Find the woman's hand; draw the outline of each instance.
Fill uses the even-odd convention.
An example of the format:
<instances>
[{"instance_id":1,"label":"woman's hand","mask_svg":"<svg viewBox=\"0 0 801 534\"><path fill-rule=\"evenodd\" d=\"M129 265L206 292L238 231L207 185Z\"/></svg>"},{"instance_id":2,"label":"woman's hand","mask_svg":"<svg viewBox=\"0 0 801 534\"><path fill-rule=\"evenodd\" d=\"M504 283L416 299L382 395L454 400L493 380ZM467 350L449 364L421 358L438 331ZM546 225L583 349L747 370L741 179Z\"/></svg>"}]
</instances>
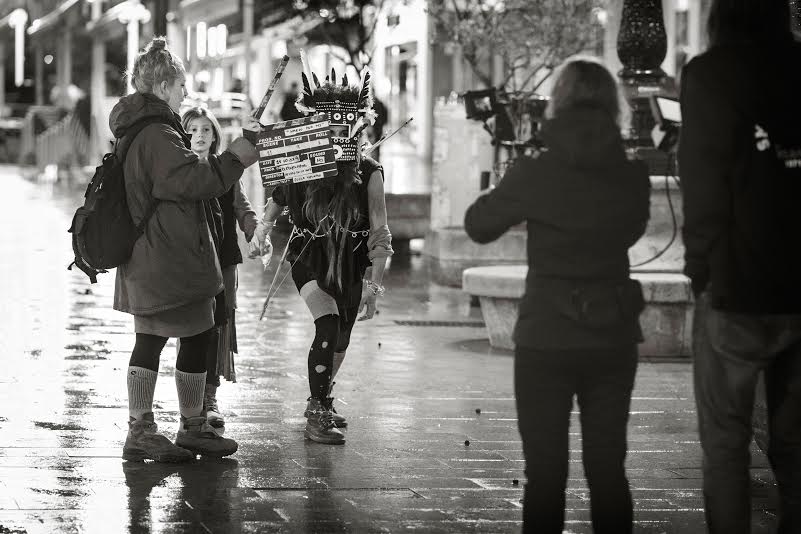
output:
<instances>
[{"instance_id":1,"label":"woman's hand","mask_svg":"<svg viewBox=\"0 0 801 534\"><path fill-rule=\"evenodd\" d=\"M376 304L378 297L384 295L384 287L372 280L368 280L363 288L361 299L357 313L361 313L364 308L365 314L357 320L361 321L372 319L377 312Z\"/></svg>"},{"instance_id":2,"label":"woman's hand","mask_svg":"<svg viewBox=\"0 0 801 534\"><path fill-rule=\"evenodd\" d=\"M262 222L258 222L254 231L253 236L254 240L251 242L249 256L251 258L255 258L259 256L267 256L267 258L263 258L263 263L269 263L269 258L273 252L273 248L269 234L272 228L272 224L266 224Z\"/></svg>"},{"instance_id":3,"label":"woman's hand","mask_svg":"<svg viewBox=\"0 0 801 534\"><path fill-rule=\"evenodd\" d=\"M360 317L358 321L371 320L376 312L377 295L372 293L369 289L363 290L361 300L359 305L358 314L365 310L365 314Z\"/></svg>"},{"instance_id":4,"label":"woman's hand","mask_svg":"<svg viewBox=\"0 0 801 534\"><path fill-rule=\"evenodd\" d=\"M245 216L243 223L244 232L245 236L247 242L250 243L253 238L258 225L258 220L255 214L256 213L248 212Z\"/></svg>"}]
</instances>

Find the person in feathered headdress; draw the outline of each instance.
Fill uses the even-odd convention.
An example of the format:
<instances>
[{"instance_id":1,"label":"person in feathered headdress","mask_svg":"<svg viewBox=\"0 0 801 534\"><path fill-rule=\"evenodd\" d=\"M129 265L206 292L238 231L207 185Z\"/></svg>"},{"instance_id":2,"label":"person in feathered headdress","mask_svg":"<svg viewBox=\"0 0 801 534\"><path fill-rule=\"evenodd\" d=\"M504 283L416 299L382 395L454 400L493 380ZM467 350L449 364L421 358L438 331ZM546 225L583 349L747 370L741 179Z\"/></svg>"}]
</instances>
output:
<instances>
[{"instance_id":1,"label":"person in feathered headdress","mask_svg":"<svg viewBox=\"0 0 801 534\"><path fill-rule=\"evenodd\" d=\"M359 320L370 320L376 312L376 299L384 293L382 281L386 260L393 252L387 221L383 183L383 169L376 161L361 154L363 131L375 120L369 70L363 70L359 85L351 85L346 75L338 82L334 71L322 82L309 70L302 51L302 89L295 107L305 113L327 113L337 160L338 176L299 184L290 183L277 186L255 233L261 251L271 250L269 235L275 220L284 207L288 207L293 225L287 258L291 263L292 278L314 318L316 332L308 356L308 374L311 394L304 414L307 419L305 437L321 443L343 443L345 437L339 429L347 424L345 418L334 411L331 393L334 377L342 364L357 314L366 311Z\"/></svg>"}]
</instances>

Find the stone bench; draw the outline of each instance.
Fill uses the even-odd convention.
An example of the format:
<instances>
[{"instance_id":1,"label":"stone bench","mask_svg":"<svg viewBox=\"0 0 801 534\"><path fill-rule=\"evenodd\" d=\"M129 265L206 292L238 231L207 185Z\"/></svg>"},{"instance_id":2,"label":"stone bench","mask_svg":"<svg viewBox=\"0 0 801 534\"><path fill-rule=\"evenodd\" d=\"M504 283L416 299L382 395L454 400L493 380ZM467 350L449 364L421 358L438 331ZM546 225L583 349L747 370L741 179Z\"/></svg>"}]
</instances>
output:
<instances>
[{"instance_id":1,"label":"stone bench","mask_svg":"<svg viewBox=\"0 0 801 534\"><path fill-rule=\"evenodd\" d=\"M639 347L642 356L689 356L691 347L692 297L689 280L680 273L633 272L631 276L641 282L647 306L640 317L645 341ZM478 297L488 332L491 346L500 348L513 349L512 333L517 319L519 302L525 290L525 280L528 269L526 265L500 265L468 268L463 272L462 287L465 292Z\"/></svg>"}]
</instances>

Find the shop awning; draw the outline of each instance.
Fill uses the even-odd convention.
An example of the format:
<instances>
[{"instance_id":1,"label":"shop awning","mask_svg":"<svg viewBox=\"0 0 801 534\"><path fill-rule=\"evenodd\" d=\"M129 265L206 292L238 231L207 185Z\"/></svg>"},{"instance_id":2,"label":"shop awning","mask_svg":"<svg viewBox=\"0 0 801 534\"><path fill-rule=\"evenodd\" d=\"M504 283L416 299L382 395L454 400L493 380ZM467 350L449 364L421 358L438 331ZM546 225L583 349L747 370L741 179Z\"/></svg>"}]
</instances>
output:
<instances>
[{"instance_id":1,"label":"shop awning","mask_svg":"<svg viewBox=\"0 0 801 534\"><path fill-rule=\"evenodd\" d=\"M213 22L235 14L239 11L240 0L182 0L179 4L180 17L185 26L195 25L199 22L213 23Z\"/></svg>"},{"instance_id":2,"label":"shop awning","mask_svg":"<svg viewBox=\"0 0 801 534\"><path fill-rule=\"evenodd\" d=\"M63 19L72 11L77 11L80 6L80 0L64 0L59 6L45 15L37 19L33 20L27 30L28 34L33 37L40 35L63 24Z\"/></svg>"},{"instance_id":3,"label":"shop awning","mask_svg":"<svg viewBox=\"0 0 801 534\"><path fill-rule=\"evenodd\" d=\"M89 21L86 25L86 30L91 33L98 33L105 36L114 36L122 33L124 21L127 22L128 17L133 13L142 14L146 9L140 0L126 0L105 11L99 19L93 21Z\"/></svg>"}]
</instances>

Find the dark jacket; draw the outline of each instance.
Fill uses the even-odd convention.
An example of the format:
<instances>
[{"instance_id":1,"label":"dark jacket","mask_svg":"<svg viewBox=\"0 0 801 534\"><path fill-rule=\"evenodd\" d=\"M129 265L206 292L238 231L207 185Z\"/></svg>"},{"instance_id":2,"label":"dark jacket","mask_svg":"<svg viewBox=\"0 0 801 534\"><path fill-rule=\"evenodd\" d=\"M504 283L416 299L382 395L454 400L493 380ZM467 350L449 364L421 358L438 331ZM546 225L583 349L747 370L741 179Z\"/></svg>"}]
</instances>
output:
<instances>
[{"instance_id":1,"label":"dark jacket","mask_svg":"<svg viewBox=\"0 0 801 534\"><path fill-rule=\"evenodd\" d=\"M801 313L801 308L801 217L797 214L801 194L801 166L791 172L777 166L776 150L793 151L801 158L801 109L798 90L801 85L801 46L793 43L765 45L750 44L715 46L686 65L682 74L681 102L683 121L678 155L684 214L685 273L690 277L695 294L707 290L712 306L718 309L747 313Z\"/></svg>"},{"instance_id":2,"label":"dark jacket","mask_svg":"<svg viewBox=\"0 0 801 534\"><path fill-rule=\"evenodd\" d=\"M160 116L171 125L157 123L146 126L130 145L124 166L128 205L134 222L138 223L156 198L160 201L146 225L144 235L136 242L129 261L117 268L114 304L115 309L137 315L148 315L214 296L222 290L222 276L206 212L210 206L202 201L223 195L241 175L245 167L233 153L228 152L202 160L185 145L186 137L179 120L166 103L152 95L135 93L120 99L111 112L109 124L115 137L120 138L130 125L143 117Z\"/></svg>"},{"instance_id":3,"label":"dark jacket","mask_svg":"<svg viewBox=\"0 0 801 534\"><path fill-rule=\"evenodd\" d=\"M221 244L219 257L222 268L242 263L243 261L236 231L237 223L241 230L245 231L245 222L248 217L252 217L255 221L256 214L242 188L241 181L237 181L226 193L218 198L222 213L223 239Z\"/></svg>"},{"instance_id":4,"label":"dark jacket","mask_svg":"<svg viewBox=\"0 0 801 534\"><path fill-rule=\"evenodd\" d=\"M628 249L643 235L649 215L650 181L645 163L627 160L616 123L604 111L581 107L544 123L542 135L547 151L535 159L521 157L508 171L498 186L467 209L464 227L471 238L480 243L492 242L514 225L526 220L528 232L527 247L529 270L514 339L518 346L547 349L605 348L631 344L640 339L638 317L643 305L640 285L629 279Z\"/></svg>"}]
</instances>

